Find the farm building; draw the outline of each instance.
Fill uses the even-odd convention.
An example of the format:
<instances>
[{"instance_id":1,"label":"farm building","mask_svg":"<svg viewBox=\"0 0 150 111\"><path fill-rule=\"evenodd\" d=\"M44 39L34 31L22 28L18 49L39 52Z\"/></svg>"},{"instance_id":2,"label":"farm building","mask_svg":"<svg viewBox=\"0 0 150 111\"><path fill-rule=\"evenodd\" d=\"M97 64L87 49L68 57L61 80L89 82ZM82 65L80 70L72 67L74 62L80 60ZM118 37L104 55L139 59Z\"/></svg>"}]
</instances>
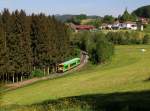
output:
<instances>
[{"instance_id":1,"label":"farm building","mask_svg":"<svg viewBox=\"0 0 150 111\"><path fill-rule=\"evenodd\" d=\"M137 30L138 29L137 24L138 23L129 21L124 23L123 22L123 27L122 28L130 29L133 30Z\"/></svg>"},{"instance_id":2,"label":"farm building","mask_svg":"<svg viewBox=\"0 0 150 111\"><path fill-rule=\"evenodd\" d=\"M121 23L118 21L117 21L112 24L102 24L100 28L100 29L104 29L115 30L124 29L137 30L138 28L137 24L138 23L129 21Z\"/></svg>"},{"instance_id":3,"label":"farm building","mask_svg":"<svg viewBox=\"0 0 150 111\"><path fill-rule=\"evenodd\" d=\"M97 29L93 26L91 25L81 25L69 24L70 28L76 31L76 32L81 31L89 30L87 31L89 31Z\"/></svg>"},{"instance_id":4,"label":"farm building","mask_svg":"<svg viewBox=\"0 0 150 111\"><path fill-rule=\"evenodd\" d=\"M113 23L111 27L113 29L120 29L121 25L122 24L118 21L117 21Z\"/></svg>"},{"instance_id":5,"label":"farm building","mask_svg":"<svg viewBox=\"0 0 150 111\"><path fill-rule=\"evenodd\" d=\"M112 28L112 26L113 25L104 23L99 27L102 31L104 29L111 30Z\"/></svg>"},{"instance_id":6,"label":"farm building","mask_svg":"<svg viewBox=\"0 0 150 111\"><path fill-rule=\"evenodd\" d=\"M142 23L144 25L148 24L148 23L150 20L148 18L140 17L138 21Z\"/></svg>"},{"instance_id":7,"label":"farm building","mask_svg":"<svg viewBox=\"0 0 150 111\"><path fill-rule=\"evenodd\" d=\"M80 31L81 30L94 30L96 28L94 26L88 25L77 25L75 26L76 30Z\"/></svg>"}]
</instances>

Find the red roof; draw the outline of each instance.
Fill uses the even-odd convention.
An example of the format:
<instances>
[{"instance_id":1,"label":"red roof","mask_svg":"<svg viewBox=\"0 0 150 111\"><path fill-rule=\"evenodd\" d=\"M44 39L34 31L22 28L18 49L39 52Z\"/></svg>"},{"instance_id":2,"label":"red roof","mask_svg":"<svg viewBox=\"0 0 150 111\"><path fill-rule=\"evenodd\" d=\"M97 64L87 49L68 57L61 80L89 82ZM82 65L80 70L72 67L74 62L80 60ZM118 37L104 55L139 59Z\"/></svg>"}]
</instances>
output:
<instances>
[{"instance_id":1,"label":"red roof","mask_svg":"<svg viewBox=\"0 0 150 111\"><path fill-rule=\"evenodd\" d=\"M90 25L77 25L74 27L78 30L90 30L95 29L95 27Z\"/></svg>"}]
</instances>

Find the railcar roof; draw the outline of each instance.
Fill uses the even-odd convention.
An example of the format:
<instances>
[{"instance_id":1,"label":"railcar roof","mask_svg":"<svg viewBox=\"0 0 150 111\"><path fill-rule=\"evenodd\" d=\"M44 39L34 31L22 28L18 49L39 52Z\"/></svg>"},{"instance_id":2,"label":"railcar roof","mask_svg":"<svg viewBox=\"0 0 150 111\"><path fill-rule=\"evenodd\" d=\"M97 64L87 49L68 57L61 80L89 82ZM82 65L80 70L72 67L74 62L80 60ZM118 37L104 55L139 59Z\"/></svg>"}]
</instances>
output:
<instances>
[{"instance_id":1,"label":"railcar roof","mask_svg":"<svg viewBox=\"0 0 150 111\"><path fill-rule=\"evenodd\" d=\"M67 61L63 63L61 63L62 65L74 63L73 62L81 59L79 58L74 58L74 59Z\"/></svg>"}]
</instances>

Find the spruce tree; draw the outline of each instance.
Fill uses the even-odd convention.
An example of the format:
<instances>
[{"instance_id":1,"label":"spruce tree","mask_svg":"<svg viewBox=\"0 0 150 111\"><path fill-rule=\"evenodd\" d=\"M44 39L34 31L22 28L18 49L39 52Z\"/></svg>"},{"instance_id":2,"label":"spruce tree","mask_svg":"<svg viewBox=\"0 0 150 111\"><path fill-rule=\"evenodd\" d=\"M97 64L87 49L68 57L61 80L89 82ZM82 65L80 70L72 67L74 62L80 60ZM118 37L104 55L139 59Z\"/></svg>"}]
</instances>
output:
<instances>
[{"instance_id":1,"label":"spruce tree","mask_svg":"<svg viewBox=\"0 0 150 111\"><path fill-rule=\"evenodd\" d=\"M21 65L20 70L22 76L22 73L26 73L30 72L31 74L32 66L32 55L31 44L31 40L29 30L30 30L28 25L27 20L26 14L22 9L19 14L20 15L16 15L18 19L18 21L16 21L18 24L21 30L20 31L18 34L20 35L20 40L19 38L20 42L19 40L20 54L21 57L20 60Z\"/></svg>"},{"instance_id":2,"label":"spruce tree","mask_svg":"<svg viewBox=\"0 0 150 111\"><path fill-rule=\"evenodd\" d=\"M49 16L46 16L43 14L28 16L26 14L23 10L19 11L17 10L14 12L10 13L8 9L4 9L4 10L0 16L0 78L2 78L5 80L10 80L14 82L20 80L22 80L22 75L25 74L30 74L33 69L33 67L40 69L42 69L45 73L47 68L47 72L49 75L49 70L51 69L55 70L57 65L58 64L64 61L69 56L70 52L69 36L70 36L67 25L66 27L63 23L57 21L53 15L53 17Z\"/></svg>"}]
</instances>

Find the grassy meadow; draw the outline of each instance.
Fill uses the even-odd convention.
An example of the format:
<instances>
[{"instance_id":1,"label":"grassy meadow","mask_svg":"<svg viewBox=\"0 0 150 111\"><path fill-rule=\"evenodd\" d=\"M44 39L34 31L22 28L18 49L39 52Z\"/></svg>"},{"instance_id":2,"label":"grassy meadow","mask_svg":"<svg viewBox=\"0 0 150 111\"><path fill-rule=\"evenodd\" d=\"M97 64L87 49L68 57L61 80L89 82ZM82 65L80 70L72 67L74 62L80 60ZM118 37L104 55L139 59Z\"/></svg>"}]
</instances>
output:
<instances>
[{"instance_id":1,"label":"grassy meadow","mask_svg":"<svg viewBox=\"0 0 150 111\"><path fill-rule=\"evenodd\" d=\"M144 32L150 34L150 25L149 24L145 27L147 28L144 28Z\"/></svg>"},{"instance_id":2,"label":"grassy meadow","mask_svg":"<svg viewBox=\"0 0 150 111\"><path fill-rule=\"evenodd\" d=\"M41 107L45 104L54 106L55 108L51 111L57 111L58 106L62 104L61 106L68 108L67 104L71 105L69 106L75 110L60 110L63 111L81 111L80 109L84 109L82 111L94 111L90 109L90 107L98 111L128 111L131 107L132 111L137 111L136 107L137 108L145 108L150 108L148 104L150 103L150 45L125 45L121 46L115 46L115 54L110 62L102 65L97 65L99 66L89 64L80 71L72 73L68 75L56 79L43 81L14 90L10 91L4 93L2 97L2 107L8 107L6 106L17 105L22 106L26 110L25 106L29 105L32 111L34 109L32 105L38 105L39 111ZM146 53L141 51L142 48L146 49ZM76 107L69 104L77 104ZM69 100L73 101L68 103L68 99ZM123 109L119 110L120 107L123 107ZM118 108L118 110L112 110L114 109ZM78 105L82 103L82 106ZM107 109L111 107L111 110ZM78 100L79 104L76 103ZM139 109L138 111L143 111ZM86 106L87 108L82 107ZM16 110L18 107L16 106ZM80 108L78 109L74 108Z\"/></svg>"}]
</instances>

